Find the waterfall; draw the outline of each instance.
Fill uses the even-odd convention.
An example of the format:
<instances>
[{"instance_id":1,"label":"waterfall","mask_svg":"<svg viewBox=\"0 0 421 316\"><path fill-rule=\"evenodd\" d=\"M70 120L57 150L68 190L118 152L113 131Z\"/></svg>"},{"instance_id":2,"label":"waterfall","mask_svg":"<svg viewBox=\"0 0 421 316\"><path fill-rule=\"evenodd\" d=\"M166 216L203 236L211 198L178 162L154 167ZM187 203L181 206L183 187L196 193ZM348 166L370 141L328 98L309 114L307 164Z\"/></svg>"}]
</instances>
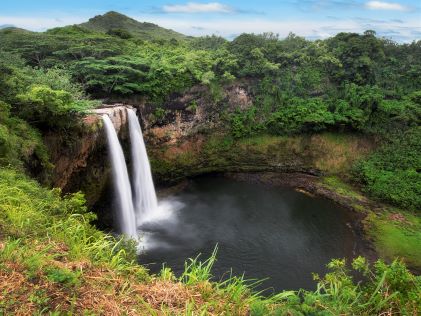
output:
<instances>
[{"instance_id":1,"label":"waterfall","mask_svg":"<svg viewBox=\"0 0 421 316\"><path fill-rule=\"evenodd\" d=\"M130 184L127 168L122 148L119 142L118 137L113 124L108 116L105 113L102 117L106 131L111 162L114 186L118 204L118 216L121 233L136 240L138 239L137 234L135 216L132 198L132 194Z\"/></svg>"},{"instance_id":2,"label":"waterfall","mask_svg":"<svg viewBox=\"0 0 421 316\"><path fill-rule=\"evenodd\" d=\"M139 224L148 219L154 216L154 211L158 211L158 204L149 162L140 124L135 112L131 109L127 109L128 113L129 127L131 143L131 147L133 171L133 184L134 206Z\"/></svg>"}]
</instances>

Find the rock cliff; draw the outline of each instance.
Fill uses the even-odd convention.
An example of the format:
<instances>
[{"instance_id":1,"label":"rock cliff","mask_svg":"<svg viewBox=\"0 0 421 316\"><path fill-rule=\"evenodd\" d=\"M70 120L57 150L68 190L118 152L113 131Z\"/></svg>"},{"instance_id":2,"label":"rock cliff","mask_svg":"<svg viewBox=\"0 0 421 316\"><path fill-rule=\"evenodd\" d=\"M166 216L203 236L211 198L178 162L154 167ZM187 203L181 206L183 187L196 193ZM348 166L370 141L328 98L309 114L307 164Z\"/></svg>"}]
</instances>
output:
<instances>
[{"instance_id":1,"label":"rock cliff","mask_svg":"<svg viewBox=\"0 0 421 316\"><path fill-rule=\"evenodd\" d=\"M106 113L111 119L120 137L124 141L127 137L127 106L121 104L105 105L101 107L93 110L83 118L80 126L74 131L67 135L52 133L45 136L45 141L50 151L51 159L54 165L52 184L55 187L59 187L65 192L74 192L80 190L84 192L90 205L97 201L108 180L109 167L107 160L107 154L105 134L102 129L102 121L101 116Z\"/></svg>"},{"instance_id":2,"label":"rock cliff","mask_svg":"<svg viewBox=\"0 0 421 316\"><path fill-rule=\"evenodd\" d=\"M253 95L246 81L227 86L216 94L204 86L197 86L182 94L170 96L163 104L153 104L143 103L135 106L142 126L154 177L155 182L159 184L173 183L186 177L211 172L253 172L260 171L299 172L316 175L323 173L340 173L350 166L351 162L370 151L372 147L370 140L351 135L337 135L325 134L284 137L261 136L243 140L235 140L230 137L223 117L238 109L245 109L253 105ZM126 108L132 106L120 104L102 106L84 117L80 131L74 135L57 136L51 134L45 138L52 152L52 160L55 166L53 184L62 188L65 193L80 190L85 193L89 205L93 205L107 189L109 169L105 135L102 129L101 115L105 114L109 115L119 134L123 149L128 147L127 116ZM125 155L130 160L130 154Z\"/></svg>"}]
</instances>

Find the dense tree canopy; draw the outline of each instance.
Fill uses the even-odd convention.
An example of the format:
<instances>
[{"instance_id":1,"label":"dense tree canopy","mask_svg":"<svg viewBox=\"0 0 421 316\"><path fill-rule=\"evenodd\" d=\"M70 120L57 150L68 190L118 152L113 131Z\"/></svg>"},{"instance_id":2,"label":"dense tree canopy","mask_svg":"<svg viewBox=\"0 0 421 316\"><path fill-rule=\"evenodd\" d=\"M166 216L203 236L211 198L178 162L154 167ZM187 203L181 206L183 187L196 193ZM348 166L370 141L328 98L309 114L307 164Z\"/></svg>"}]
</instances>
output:
<instances>
[{"instance_id":1,"label":"dense tree canopy","mask_svg":"<svg viewBox=\"0 0 421 316\"><path fill-rule=\"evenodd\" d=\"M231 41L215 36L192 38L172 35L164 29L158 29L160 36L144 37L136 31L137 22L133 20L118 22L113 12L109 17L113 20L109 27L102 17L94 18L91 24L56 28L41 34L17 29L0 30L0 99L3 103L3 116L12 116L38 129L69 129L74 123L71 118L91 106L87 96L94 98L112 97L116 99L140 96L156 106L156 113L162 112L162 105L169 96L185 91L195 85L208 86L215 102L223 105L225 101L220 96L220 89L236 80L248 83L254 102L250 108L232 111L221 116L227 120L228 131L235 139L261 133L280 135L317 132L325 130L367 133L389 141L404 131L418 126L420 121L421 65L421 41L405 44L399 44L376 36L375 31L367 31L363 34L342 33L325 40L309 41L292 33L282 40L275 34L243 34ZM385 194L376 183L374 169L365 165L358 178L377 195ZM412 161L412 170L421 170L417 161ZM417 202L402 202L402 205L413 205ZM402 199L388 198L399 204ZM149 32L158 26L151 25Z\"/></svg>"}]
</instances>

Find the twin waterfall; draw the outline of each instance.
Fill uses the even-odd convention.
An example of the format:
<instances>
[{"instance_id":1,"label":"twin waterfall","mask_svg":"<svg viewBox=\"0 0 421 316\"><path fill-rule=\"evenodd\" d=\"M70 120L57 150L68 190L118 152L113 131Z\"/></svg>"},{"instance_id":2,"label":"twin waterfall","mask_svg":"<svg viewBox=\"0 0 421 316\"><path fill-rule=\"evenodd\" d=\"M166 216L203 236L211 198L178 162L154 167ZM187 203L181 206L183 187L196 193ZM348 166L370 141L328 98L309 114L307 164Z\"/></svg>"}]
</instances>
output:
<instances>
[{"instance_id":1,"label":"twin waterfall","mask_svg":"<svg viewBox=\"0 0 421 316\"><path fill-rule=\"evenodd\" d=\"M133 168L133 180L134 208L136 212L138 224L140 224L142 218L146 218L149 212L156 210L158 206L156 194L149 162L143 137L139 121L134 111L128 108L128 115L131 144L131 149Z\"/></svg>"},{"instance_id":2,"label":"twin waterfall","mask_svg":"<svg viewBox=\"0 0 421 316\"><path fill-rule=\"evenodd\" d=\"M108 141L116 199L118 206L118 212L119 224L121 233L138 241L137 227L157 209L158 205L149 162L141 129L138 119L135 113L132 109L127 109L128 113L129 126L131 145L132 163L133 167L132 188L131 186L123 151L118 139L116 131L108 115L104 114L103 119Z\"/></svg>"}]
</instances>

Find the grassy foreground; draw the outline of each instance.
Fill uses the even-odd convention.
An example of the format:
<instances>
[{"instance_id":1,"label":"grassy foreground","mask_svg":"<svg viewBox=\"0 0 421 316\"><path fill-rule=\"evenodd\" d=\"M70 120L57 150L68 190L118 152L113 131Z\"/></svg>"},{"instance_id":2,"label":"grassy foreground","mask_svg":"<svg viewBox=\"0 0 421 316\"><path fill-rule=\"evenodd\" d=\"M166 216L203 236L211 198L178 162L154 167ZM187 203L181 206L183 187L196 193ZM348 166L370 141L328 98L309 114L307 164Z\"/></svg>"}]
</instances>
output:
<instances>
[{"instance_id":1,"label":"grassy foreground","mask_svg":"<svg viewBox=\"0 0 421 316\"><path fill-rule=\"evenodd\" d=\"M315 276L317 291L285 291L269 297L263 297L252 290L253 285L240 277L235 277L223 282L211 282L211 269L216 257L216 253L204 262L194 259L187 260L184 274L177 279L169 268L163 268L160 275L153 276L136 263L133 244L123 240L118 240L97 230L90 222L95 216L87 211L81 193L62 197L57 189L48 190L41 187L35 182L12 170L0 169L0 315L192 315L353 315L394 314L415 315L421 307L421 279L411 274L402 262L396 261L389 265L379 261L371 268L361 256L349 266L342 260L336 259L329 263L330 273L323 277ZM356 283L349 274L347 266L365 275L367 280L364 284Z\"/></svg>"}]
</instances>

